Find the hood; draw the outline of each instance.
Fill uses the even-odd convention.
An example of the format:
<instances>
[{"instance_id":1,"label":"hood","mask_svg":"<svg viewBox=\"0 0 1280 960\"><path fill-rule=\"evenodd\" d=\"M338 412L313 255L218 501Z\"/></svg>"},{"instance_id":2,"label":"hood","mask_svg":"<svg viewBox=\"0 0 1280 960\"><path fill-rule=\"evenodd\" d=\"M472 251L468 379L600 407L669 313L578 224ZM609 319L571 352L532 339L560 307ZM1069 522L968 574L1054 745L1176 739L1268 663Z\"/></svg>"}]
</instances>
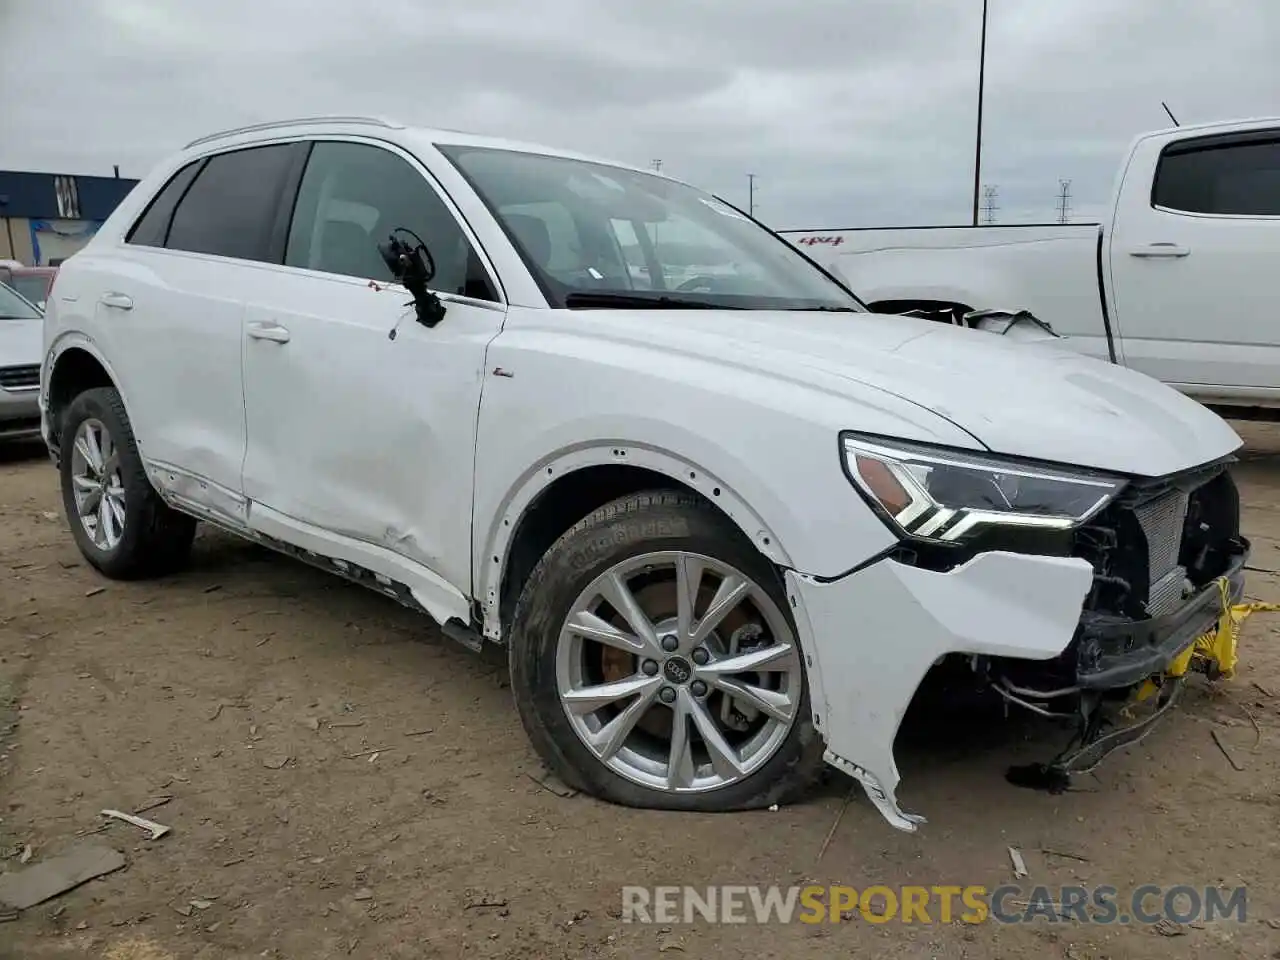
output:
<instances>
[{"instance_id":1,"label":"hood","mask_svg":"<svg viewBox=\"0 0 1280 960\"><path fill-rule=\"evenodd\" d=\"M38 317L29 319L0 319L0 367L41 363L43 354L42 331L42 320Z\"/></svg>"},{"instance_id":2,"label":"hood","mask_svg":"<svg viewBox=\"0 0 1280 960\"><path fill-rule=\"evenodd\" d=\"M1059 341L1032 343L919 318L867 313L860 314L681 310L678 321L655 323L652 311L612 311L597 313L599 334L607 329L679 350L808 382L856 382L908 400L954 423L993 452L1140 476L1161 476L1217 459L1234 452L1243 442L1224 420L1200 404L1152 378L1069 350ZM848 429L859 429L853 412Z\"/></svg>"}]
</instances>

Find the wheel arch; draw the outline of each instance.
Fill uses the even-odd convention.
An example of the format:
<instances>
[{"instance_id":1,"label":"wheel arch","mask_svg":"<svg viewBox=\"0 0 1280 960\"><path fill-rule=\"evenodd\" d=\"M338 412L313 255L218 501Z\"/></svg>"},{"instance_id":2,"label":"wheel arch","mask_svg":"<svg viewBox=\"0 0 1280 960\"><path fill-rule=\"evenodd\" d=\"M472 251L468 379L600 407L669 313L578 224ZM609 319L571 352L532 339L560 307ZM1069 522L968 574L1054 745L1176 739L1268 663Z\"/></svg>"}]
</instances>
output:
<instances>
[{"instance_id":1,"label":"wheel arch","mask_svg":"<svg viewBox=\"0 0 1280 960\"><path fill-rule=\"evenodd\" d=\"M60 436L60 419L63 412L79 392L96 387L111 387L120 394L127 411L128 402L112 367L92 341L80 334L68 334L56 341L48 351L46 375L43 379L43 414L48 424L48 445L56 453Z\"/></svg>"},{"instance_id":2,"label":"wheel arch","mask_svg":"<svg viewBox=\"0 0 1280 960\"><path fill-rule=\"evenodd\" d=\"M790 568L792 561L774 532L751 506L722 479L695 463L669 452L634 444L613 444L581 448L551 456L526 473L505 500L484 537L476 594L487 639L503 642L509 628L511 612L525 582L542 555L566 531L597 508L617 498L646 489L669 489L692 494L712 505L768 559L779 567Z\"/></svg>"}]
</instances>

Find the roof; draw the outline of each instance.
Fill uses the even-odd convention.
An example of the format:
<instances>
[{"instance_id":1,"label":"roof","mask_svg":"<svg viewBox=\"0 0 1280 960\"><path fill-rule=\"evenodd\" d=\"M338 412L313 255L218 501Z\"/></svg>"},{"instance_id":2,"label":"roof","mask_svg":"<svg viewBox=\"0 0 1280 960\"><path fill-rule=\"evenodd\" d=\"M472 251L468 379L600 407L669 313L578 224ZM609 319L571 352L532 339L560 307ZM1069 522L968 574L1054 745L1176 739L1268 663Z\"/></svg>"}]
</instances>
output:
<instances>
[{"instance_id":1,"label":"roof","mask_svg":"<svg viewBox=\"0 0 1280 960\"><path fill-rule=\"evenodd\" d=\"M34 172L0 171L0 217L17 217L35 219L105 220L137 183L134 179Z\"/></svg>"},{"instance_id":2,"label":"roof","mask_svg":"<svg viewBox=\"0 0 1280 960\"><path fill-rule=\"evenodd\" d=\"M532 142L522 141L457 130L412 125L381 116L317 116L262 122L208 134L186 144L182 151L183 155L200 156L216 149L291 136L324 134L374 135L393 142L409 143L418 142L503 149L582 160L635 170L670 179L666 175L610 159L585 154Z\"/></svg>"},{"instance_id":3,"label":"roof","mask_svg":"<svg viewBox=\"0 0 1280 960\"><path fill-rule=\"evenodd\" d=\"M1139 139L1177 135L1204 133L1223 133L1240 132L1256 129L1272 129L1280 127L1280 118L1272 117L1255 117L1212 121L1168 127L1143 133Z\"/></svg>"}]
</instances>

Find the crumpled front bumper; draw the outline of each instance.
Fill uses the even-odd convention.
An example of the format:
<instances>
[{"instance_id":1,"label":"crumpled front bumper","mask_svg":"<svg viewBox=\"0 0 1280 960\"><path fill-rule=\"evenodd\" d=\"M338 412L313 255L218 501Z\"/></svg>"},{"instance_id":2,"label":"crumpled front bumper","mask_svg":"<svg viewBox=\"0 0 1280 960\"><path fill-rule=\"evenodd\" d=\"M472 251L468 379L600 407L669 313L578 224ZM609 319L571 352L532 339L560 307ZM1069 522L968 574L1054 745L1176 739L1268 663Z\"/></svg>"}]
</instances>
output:
<instances>
[{"instance_id":1,"label":"crumpled front bumper","mask_svg":"<svg viewBox=\"0 0 1280 960\"><path fill-rule=\"evenodd\" d=\"M871 800L894 827L913 832L925 818L902 811L895 796L900 777L892 750L899 726L925 674L943 656L954 653L1038 661L1052 660L1065 652L1077 635L1107 642L1091 646L1106 653L1080 670L1079 685L1089 691L1132 685L1166 668L1213 626L1221 612L1221 595L1233 600L1241 596L1248 543L1244 541L1225 575L1226 591L1215 581L1185 600L1178 609L1163 617L1145 621L1098 618L1082 612L1095 572L1085 559L986 552L947 572L937 572L885 559L830 582L789 571L785 580L806 656L815 725L826 741L826 761L860 781Z\"/></svg>"},{"instance_id":2,"label":"crumpled front bumper","mask_svg":"<svg viewBox=\"0 0 1280 960\"><path fill-rule=\"evenodd\" d=\"M1060 655L1073 639L1094 574L1090 564L1084 560L989 551L948 572L936 572L886 559L829 582L788 571L787 586L807 660L815 725L826 741L826 761L860 781L872 801L894 827L913 832L924 818L903 812L895 799L900 775L892 752L899 725L926 672L944 655L955 653L1047 660Z\"/></svg>"}]
</instances>

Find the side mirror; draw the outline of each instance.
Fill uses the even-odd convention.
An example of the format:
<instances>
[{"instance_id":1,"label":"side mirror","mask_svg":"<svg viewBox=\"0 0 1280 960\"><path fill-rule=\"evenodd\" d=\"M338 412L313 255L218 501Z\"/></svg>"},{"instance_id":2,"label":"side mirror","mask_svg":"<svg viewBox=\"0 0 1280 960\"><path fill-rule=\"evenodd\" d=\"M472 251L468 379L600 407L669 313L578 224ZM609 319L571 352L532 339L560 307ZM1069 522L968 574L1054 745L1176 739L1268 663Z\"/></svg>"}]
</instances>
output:
<instances>
[{"instance_id":1,"label":"side mirror","mask_svg":"<svg viewBox=\"0 0 1280 960\"><path fill-rule=\"evenodd\" d=\"M406 228L395 228L385 242L378 245L379 252L395 279L411 293L418 321L428 327L435 327L445 316L446 306L427 286L434 277L436 272L434 261L422 239ZM400 238L397 234L407 234L415 242L411 243Z\"/></svg>"}]
</instances>

